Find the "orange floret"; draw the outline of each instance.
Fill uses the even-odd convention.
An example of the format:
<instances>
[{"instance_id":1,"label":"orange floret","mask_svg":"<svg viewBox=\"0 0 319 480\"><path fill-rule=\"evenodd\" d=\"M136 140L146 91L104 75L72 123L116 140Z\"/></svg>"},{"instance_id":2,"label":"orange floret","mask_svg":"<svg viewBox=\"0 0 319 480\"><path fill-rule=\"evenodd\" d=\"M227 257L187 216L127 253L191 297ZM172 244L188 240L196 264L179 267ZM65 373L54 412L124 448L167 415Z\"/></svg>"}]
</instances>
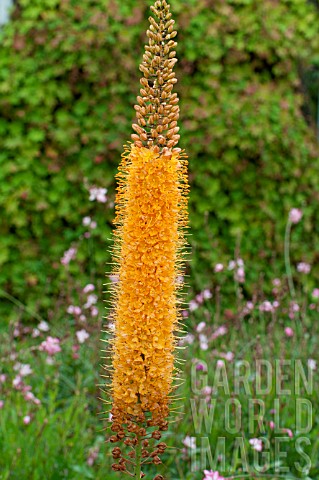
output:
<instances>
[{"instance_id":1,"label":"orange floret","mask_svg":"<svg viewBox=\"0 0 319 480\"><path fill-rule=\"evenodd\" d=\"M120 182L117 195L116 246L119 256L118 268L116 272L120 281L116 284L115 323L115 335L113 343L113 372L112 383L113 409L117 422L124 423L147 412L151 412L154 424L160 424L168 416L169 395L172 389L175 339L174 334L178 320L178 311L176 303L177 291L180 286L177 282L177 277L181 274L180 267L181 251L184 245L183 228L187 222L186 198L187 188L187 161L183 154L174 153L164 156L148 148L133 146L124 153L118 176Z\"/></svg>"}]
</instances>

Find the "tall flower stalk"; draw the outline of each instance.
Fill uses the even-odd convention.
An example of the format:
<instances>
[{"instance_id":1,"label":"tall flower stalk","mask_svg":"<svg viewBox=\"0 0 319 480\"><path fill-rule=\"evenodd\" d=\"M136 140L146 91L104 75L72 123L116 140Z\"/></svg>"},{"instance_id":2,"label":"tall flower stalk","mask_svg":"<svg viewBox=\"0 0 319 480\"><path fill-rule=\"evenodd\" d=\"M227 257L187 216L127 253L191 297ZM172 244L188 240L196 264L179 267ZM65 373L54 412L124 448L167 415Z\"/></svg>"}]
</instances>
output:
<instances>
[{"instance_id":1,"label":"tall flower stalk","mask_svg":"<svg viewBox=\"0 0 319 480\"><path fill-rule=\"evenodd\" d=\"M125 147L117 177L118 181L114 238L113 274L117 280L113 285L113 304L114 336L111 341L112 359L111 384L112 408L112 443L120 443L111 451L116 462L112 466L113 470L123 472L135 478L142 478L144 465L161 463L160 455L166 450L166 444L161 441L162 431L167 430L171 399L176 373L174 365L176 339L175 335L180 315L178 304L178 291L181 287L180 278L183 272L184 232L187 225L187 156L176 146L179 138L177 122L179 117L178 97L172 90L177 80L173 68L176 62L174 22L171 18L170 7L165 0L158 0L151 9L154 16L149 18L150 26L147 32L148 40L140 69L142 73L140 95L135 106L137 121L133 126L132 143ZM156 475L155 480L163 479L162 475Z\"/></svg>"}]
</instances>

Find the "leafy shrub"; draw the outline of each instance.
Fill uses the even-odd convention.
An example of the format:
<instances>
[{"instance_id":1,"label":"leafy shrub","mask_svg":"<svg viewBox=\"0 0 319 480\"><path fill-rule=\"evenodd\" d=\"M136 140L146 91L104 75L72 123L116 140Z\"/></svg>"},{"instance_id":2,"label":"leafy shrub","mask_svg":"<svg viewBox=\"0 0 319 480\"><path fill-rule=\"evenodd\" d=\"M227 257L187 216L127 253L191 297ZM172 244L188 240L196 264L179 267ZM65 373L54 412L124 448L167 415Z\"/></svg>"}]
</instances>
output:
<instances>
[{"instance_id":1,"label":"leafy shrub","mask_svg":"<svg viewBox=\"0 0 319 480\"><path fill-rule=\"evenodd\" d=\"M3 288L35 308L51 306L50 297L68 293L63 282L71 273L84 285L90 277L103 279L104 263L107 259L106 240L110 235L113 215L114 175L124 143L129 139L134 112L132 107L137 90L139 74L137 66L142 52L148 10L143 0L84 0L80 4L73 0L21 0L13 12L12 21L1 31L0 76L0 171L1 193L0 282ZM317 208L319 159L314 133L302 115L303 99L298 71L318 62L317 13L311 5L301 0L271 1L175 0L173 7L179 29L179 69L182 118L182 145L189 154L192 186L191 211L193 258L193 281L200 286L211 281L212 267L219 258L226 258L239 248L242 256L254 258L263 270L282 248L282 236L287 212L292 206L304 209L306 234L297 231L296 240L306 253L305 259L311 261L319 233ZM88 189L93 186L108 188L106 202L90 202ZM91 215L98 227L85 239L82 218ZM77 249L76 258L65 268L59 261L71 246Z\"/></svg>"}]
</instances>

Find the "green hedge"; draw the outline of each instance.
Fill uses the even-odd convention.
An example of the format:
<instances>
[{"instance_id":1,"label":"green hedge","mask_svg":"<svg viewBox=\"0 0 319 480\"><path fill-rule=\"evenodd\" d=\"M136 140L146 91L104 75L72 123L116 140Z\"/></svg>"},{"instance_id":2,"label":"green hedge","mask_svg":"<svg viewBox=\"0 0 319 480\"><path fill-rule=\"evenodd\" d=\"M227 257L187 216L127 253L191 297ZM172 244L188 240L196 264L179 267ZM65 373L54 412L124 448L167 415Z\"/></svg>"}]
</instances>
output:
<instances>
[{"instance_id":1,"label":"green hedge","mask_svg":"<svg viewBox=\"0 0 319 480\"><path fill-rule=\"evenodd\" d=\"M0 190L1 230L0 245L0 287L34 308L49 307L58 296L66 295L69 275L75 276L80 286L95 278L102 284L113 215L114 175L124 143L130 138L134 99L139 85L138 64L142 54L149 12L145 0L20 0L12 15L12 21L0 32ZM318 12L304 0L233 0L173 0L172 7L179 31L178 89L181 99L182 146L189 154L192 191L190 205L193 249L192 278L197 286L211 283L213 266L217 261L229 259L238 246L243 258L252 260L259 269L268 268L269 258L281 258L284 225L290 207L301 207L304 211L303 227L297 226L293 249L297 259L314 260L319 239L318 204L319 192L319 160L314 128L305 121L302 112L303 100L299 74L319 62L317 31ZM109 188L107 203L90 202L88 188L93 186ZM91 216L98 224L90 239L82 238L87 229L81 224L84 216ZM75 258L66 269L59 260L73 244L79 249Z\"/></svg>"}]
</instances>

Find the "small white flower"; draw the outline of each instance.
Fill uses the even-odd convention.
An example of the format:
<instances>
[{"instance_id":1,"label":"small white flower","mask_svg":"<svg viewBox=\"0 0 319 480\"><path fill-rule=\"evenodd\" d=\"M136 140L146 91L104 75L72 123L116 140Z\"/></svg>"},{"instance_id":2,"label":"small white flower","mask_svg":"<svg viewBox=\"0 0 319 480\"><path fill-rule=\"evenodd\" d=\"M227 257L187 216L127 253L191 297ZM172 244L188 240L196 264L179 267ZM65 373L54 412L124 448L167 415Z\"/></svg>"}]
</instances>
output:
<instances>
[{"instance_id":1,"label":"small white flower","mask_svg":"<svg viewBox=\"0 0 319 480\"><path fill-rule=\"evenodd\" d=\"M261 452L263 447L262 440L261 440L257 438L253 438L249 440L249 442L253 449L260 452L260 450Z\"/></svg>"},{"instance_id":2,"label":"small white flower","mask_svg":"<svg viewBox=\"0 0 319 480\"><path fill-rule=\"evenodd\" d=\"M97 297L96 295L92 294L88 296L87 301L84 305L85 310L86 309L90 308L93 304L97 303L98 298Z\"/></svg>"},{"instance_id":3,"label":"small white flower","mask_svg":"<svg viewBox=\"0 0 319 480\"><path fill-rule=\"evenodd\" d=\"M210 299L212 298L212 294L210 290L209 289L205 289L202 293L204 299Z\"/></svg>"},{"instance_id":4,"label":"small white flower","mask_svg":"<svg viewBox=\"0 0 319 480\"><path fill-rule=\"evenodd\" d=\"M233 270L236 266L236 262L233 260L231 260L228 265L228 270Z\"/></svg>"},{"instance_id":5,"label":"small white flower","mask_svg":"<svg viewBox=\"0 0 319 480\"><path fill-rule=\"evenodd\" d=\"M183 441L182 443L188 448L192 449L196 449L196 438L194 437L190 437L188 434Z\"/></svg>"},{"instance_id":6,"label":"small white flower","mask_svg":"<svg viewBox=\"0 0 319 480\"><path fill-rule=\"evenodd\" d=\"M188 334L180 339L179 342L180 345L184 345L186 344L190 345L194 343L195 338L194 335L193 335L189 333L190 334Z\"/></svg>"},{"instance_id":7,"label":"small white flower","mask_svg":"<svg viewBox=\"0 0 319 480\"><path fill-rule=\"evenodd\" d=\"M83 218L82 223L85 226L89 226L91 223L91 217L87 216Z\"/></svg>"},{"instance_id":8,"label":"small white flower","mask_svg":"<svg viewBox=\"0 0 319 480\"><path fill-rule=\"evenodd\" d=\"M244 266L244 262L243 259L239 258L237 260L237 264L239 267L243 267Z\"/></svg>"},{"instance_id":9,"label":"small white flower","mask_svg":"<svg viewBox=\"0 0 319 480\"><path fill-rule=\"evenodd\" d=\"M104 203L107 201L106 192L107 194L107 189L105 188L91 187L89 190L90 194L89 199L90 201L94 201L95 200L99 202Z\"/></svg>"},{"instance_id":10,"label":"small white flower","mask_svg":"<svg viewBox=\"0 0 319 480\"><path fill-rule=\"evenodd\" d=\"M79 343L83 343L88 339L90 335L89 334L86 330L83 329L76 332L77 339Z\"/></svg>"},{"instance_id":11,"label":"small white flower","mask_svg":"<svg viewBox=\"0 0 319 480\"><path fill-rule=\"evenodd\" d=\"M43 320L41 320L43 321L39 323L38 328L42 332L48 332L50 329L49 324Z\"/></svg>"},{"instance_id":12,"label":"small white flower","mask_svg":"<svg viewBox=\"0 0 319 480\"><path fill-rule=\"evenodd\" d=\"M209 346L208 343L208 339L206 335L204 334L200 334L199 337L200 345L200 349L204 351L208 350Z\"/></svg>"},{"instance_id":13,"label":"small white flower","mask_svg":"<svg viewBox=\"0 0 319 480\"><path fill-rule=\"evenodd\" d=\"M27 376L33 373L33 371L30 366L29 364L24 364L18 363L14 365L13 369L18 372L21 377Z\"/></svg>"},{"instance_id":14,"label":"small white flower","mask_svg":"<svg viewBox=\"0 0 319 480\"><path fill-rule=\"evenodd\" d=\"M201 332L205 329L206 325L206 322L203 321L199 323L196 328L196 331L200 333Z\"/></svg>"},{"instance_id":15,"label":"small white flower","mask_svg":"<svg viewBox=\"0 0 319 480\"><path fill-rule=\"evenodd\" d=\"M39 336L40 334L40 330L38 328L34 328L32 332L32 337L35 338Z\"/></svg>"},{"instance_id":16,"label":"small white flower","mask_svg":"<svg viewBox=\"0 0 319 480\"><path fill-rule=\"evenodd\" d=\"M316 370L317 366L317 364L316 360L312 359L308 359L308 366L310 370Z\"/></svg>"},{"instance_id":17,"label":"small white flower","mask_svg":"<svg viewBox=\"0 0 319 480\"><path fill-rule=\"evenodd\" d=\"M191 300L189 303L189 309L191 312L194 311L198 308L198 305L196 301L195 300Z\"/></svg>"}]
</instances>

